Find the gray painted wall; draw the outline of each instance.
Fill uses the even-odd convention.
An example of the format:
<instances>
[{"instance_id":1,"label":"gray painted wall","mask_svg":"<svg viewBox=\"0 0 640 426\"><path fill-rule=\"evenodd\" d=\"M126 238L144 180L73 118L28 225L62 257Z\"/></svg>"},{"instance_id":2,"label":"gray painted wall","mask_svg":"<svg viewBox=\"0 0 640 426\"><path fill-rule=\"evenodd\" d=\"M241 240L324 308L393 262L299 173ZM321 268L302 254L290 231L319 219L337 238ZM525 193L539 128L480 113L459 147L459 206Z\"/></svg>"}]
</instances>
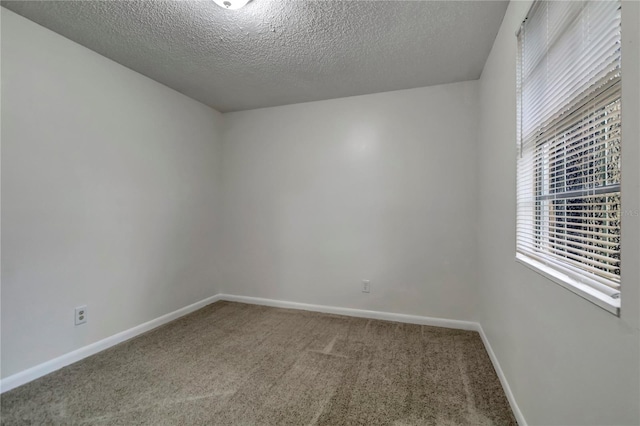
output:
<instances>
[{"instance_id":1,"label":"gray painted wall","mask_svg":"<svg viewBox=\"0 0 640 426\"><path fill-rule=\"evenodd\" d=\"M2 377L5 377L147 321L217 293L215 261L219 171L219 113L2 8ZM88 324L74 327L74 306L88 305Z\"/></svg>"},{"instance_id":2,"label":"gray painted wall","mask_svg":"<svg viewBox=\"0 0 640 426\"><path fill-rule=\"evenodd\" d=\"M497 356L525 418L532 425L628 425L640 423L640 366L639 297L640 276L638 265L640 235L637 216L624 217L622 225L622 317L618 318L520 264L515 263L516 151L516 31L530 6L530 2L511 2L480 81L479 194L481 200L478 232L480 277L479 283L479 319ZM638 69L639 24L637 9L640 3L626 1L623 6L623 210L639 211L638 185L640 181L638 173L640 76Z\"/></svg>"},{"instance_id":3,"label":"gray painted wall","mask_svg":"<svg viewBox=\"0 0 640 426\"><path fill-rule=\"evenodd\" d=\"M475 319L476 261L475 241L476 178L477 81L234 113L224 115L223 164L224 225L223 288L228 293L318 304L466 320ZM361 293L362 279L371 280L371 294Z\"/></svg>"}]
</instances>

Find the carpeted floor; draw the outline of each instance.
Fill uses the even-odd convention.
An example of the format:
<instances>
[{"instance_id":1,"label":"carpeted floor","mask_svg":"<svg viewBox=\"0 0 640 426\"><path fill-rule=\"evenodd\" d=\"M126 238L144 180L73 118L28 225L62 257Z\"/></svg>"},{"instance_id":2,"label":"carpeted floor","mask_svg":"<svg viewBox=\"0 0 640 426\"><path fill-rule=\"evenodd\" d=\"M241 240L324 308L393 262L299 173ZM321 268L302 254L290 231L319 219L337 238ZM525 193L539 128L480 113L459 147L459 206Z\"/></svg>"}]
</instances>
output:
<instances>
[{"instance_id":1,"label":"carpeted floor","mask_svg":"<svg viewBox=\"0 0 640 426\"><path fill-rule=\"evenodd\" d=\"M498 379L478 334L471 332L225 302L217 302L185 317L2 395L1 424L82 424L279 425L512 425L516 424Z\"/></svg>"}]
</instances>

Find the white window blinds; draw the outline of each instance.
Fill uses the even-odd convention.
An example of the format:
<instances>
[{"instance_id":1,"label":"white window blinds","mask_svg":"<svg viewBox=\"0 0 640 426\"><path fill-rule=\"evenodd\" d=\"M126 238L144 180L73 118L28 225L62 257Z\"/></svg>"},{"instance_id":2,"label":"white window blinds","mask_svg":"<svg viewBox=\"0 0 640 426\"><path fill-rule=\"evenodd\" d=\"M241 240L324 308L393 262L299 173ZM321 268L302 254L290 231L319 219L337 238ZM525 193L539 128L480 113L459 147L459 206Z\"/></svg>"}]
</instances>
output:
<instances>
[{"instance_id":1,"label":"white window blinds","mask_svg":"<svg viewBox=\"0 0 640 426\"><path fill-rule=\"evenodd\" d=\"M535 1L518 34L518 128L517 191L517 253L557 270L607 298L618 299L620 294L620 214L621 84L621 1Z\"/></svg>"}]
</instances>

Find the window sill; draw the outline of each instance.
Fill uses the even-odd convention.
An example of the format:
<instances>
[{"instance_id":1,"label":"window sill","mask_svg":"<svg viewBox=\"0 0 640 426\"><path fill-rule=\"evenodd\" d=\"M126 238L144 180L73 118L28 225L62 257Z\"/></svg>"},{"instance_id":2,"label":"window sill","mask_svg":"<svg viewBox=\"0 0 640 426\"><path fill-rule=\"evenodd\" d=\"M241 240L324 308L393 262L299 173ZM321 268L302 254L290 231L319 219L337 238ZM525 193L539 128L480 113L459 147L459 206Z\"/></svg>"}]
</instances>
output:
<instances>
[{"instance_id":1,"label":"window sill","mask_svg":"<svg viewBox=\"0 0 640 426\"><path fill-rule=\"evenodd\" d=\"M517 253L515 261L523 265L585 299L615 315L620 317L620 299L615 299L599 292L559 271L552 268L542 263L532 259L523 254Z\"/></svg>"}]
</instances>

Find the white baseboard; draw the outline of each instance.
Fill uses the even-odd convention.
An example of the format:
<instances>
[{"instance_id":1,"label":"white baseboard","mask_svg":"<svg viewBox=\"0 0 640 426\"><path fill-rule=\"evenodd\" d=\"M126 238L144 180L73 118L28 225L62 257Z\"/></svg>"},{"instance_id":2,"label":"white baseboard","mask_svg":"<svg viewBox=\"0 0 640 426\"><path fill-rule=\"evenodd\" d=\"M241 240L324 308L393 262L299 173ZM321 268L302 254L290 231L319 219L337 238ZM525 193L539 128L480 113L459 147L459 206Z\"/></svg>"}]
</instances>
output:
<instances>
[{"instance_id":1,"label":"white baseboard","mask_svg":"<svg viewBox=\"0 0 640 426\"><path fill-rule=\"evenodd\" d=\"M275 307L310 311L348 316L416 324L466 330L478 331L480 325L475 322L403 314L348 308L294 302L271 299L225 294L219 294L220 300Z\"/></svg>"},{"instance_id":2,"label":"white baseboard","mask_svg":"<svg viewBox=\"0 0 640 426\"><path fill-rule=\"evenodd\" d=\"M220 300L275 307L310 311L349 316L424 325L475 331L479 333L495 369L519 426L528 426L516 402L503 371L483 329L479 323L475 322L367 310L301 303L262 298L224 294L218 294L172 312L61 356L0 380L0 394L8 391L85 358L165 324L199 309L205 306Z\"/></svg>"},{"instance_id":3,"label":"white baseboard","mask_svg":"<svg viewBox=\"0 0 640 426\"><path fill-rule=\"evenodd\" d=\"M215 295L174 311L152 320L116 334L73 351L0 380L0 393L3 393L41 377L125 341L165 324L217 301L220 300L220 295Z\"/></svg>"},{"instance_id":4,"label":"white baseboard","mask_svg":"<svg viewBox=\"0 0 640 426\"><path fill-rule=\"evenodd\" d=\"M517 403L502 369L486 335L481 325L478 323L478 331L481 337L487 352L491 360L498 377L501 383L514 415L519 426L527 426L527 423Z\"/></svg>"}]
</instances>

